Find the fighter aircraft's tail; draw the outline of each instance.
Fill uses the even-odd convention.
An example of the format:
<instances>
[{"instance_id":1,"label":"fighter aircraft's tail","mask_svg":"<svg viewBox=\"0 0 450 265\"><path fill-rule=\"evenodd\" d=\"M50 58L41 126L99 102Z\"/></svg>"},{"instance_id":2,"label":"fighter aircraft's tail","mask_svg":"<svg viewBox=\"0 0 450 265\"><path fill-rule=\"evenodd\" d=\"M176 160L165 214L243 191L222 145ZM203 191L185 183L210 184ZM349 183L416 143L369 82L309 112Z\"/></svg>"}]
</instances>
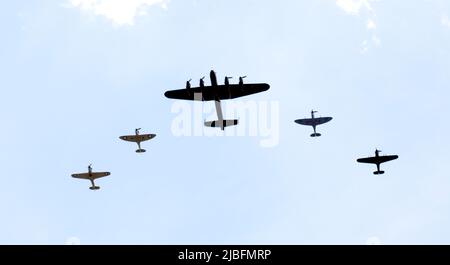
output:
<instances>
[{"instance_id":1,"label":"fighter aircraft's tail","mask_svg":"<svg viewBox=\"0 0 450 265\"><path fill-rule=\"evenodd\" d=\"M101 188L98 186L91 186L90 189L93 190L98 190Z\"/></svg>"},{"instance_id":2,"label":"fighter aircraft's tail","mask_svg":"<svg viewBox=\"0 0 450 265\"><path fill-rule=\"evenodd\" d=\"M384 174L386 172L378 170L372 173L376 175Z\"/></svg>"},{"instance_id":3,"label":"fighter aircraft's tail","mask_svg":"<svg viewBox=\"0 0 450 265\"><path fill-rule=\"evenodd\" d=\"M207 121L203 124L205 124L205 126L210 127L224 128L229 126L233 126L238 124L238 120L236 119L234 120L222 120L223 124L221 124L219 120L211 121Z\"/></svg>"}]
</instances>

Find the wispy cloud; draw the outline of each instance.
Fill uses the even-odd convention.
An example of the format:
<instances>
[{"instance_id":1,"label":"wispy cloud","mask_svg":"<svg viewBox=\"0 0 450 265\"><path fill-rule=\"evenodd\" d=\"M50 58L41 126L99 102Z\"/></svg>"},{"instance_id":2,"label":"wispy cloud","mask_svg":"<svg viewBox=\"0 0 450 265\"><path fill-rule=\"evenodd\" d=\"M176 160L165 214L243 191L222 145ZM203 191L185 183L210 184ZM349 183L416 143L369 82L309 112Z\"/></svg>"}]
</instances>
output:
<instances>
[{"instance_id":1,"label":"wispy cloud","mask_svg":"<svg viewBox=\"0 0 450 265\"><path fill-rule=\"evenodd\" d=\"M376 14L374 9L371 3L377 0L336 0L336 5L348 14L358 16L364 16L367 21L366 24L367 29L371 34L371 42L367 39L362 42L361 47L361 53L366 53L369 49L370 43L374 46L381 46L381 41L376 32L377 26L376 18Z\"/></svg>"},{"instance_id":2,"label":"wispy cloud","mask_svg":"<svg viewBox=\"0 0 450 265\"><path fill-rule=\"evenodd\" d=\"M446 27L450 28L450 20L448 16L445 15L441 17L441 24Z\"/></svg>"},{"instance_id":3,"label":"wispy cloud","mask_svg":"<svg viewBox=\"0 0 450 265\"><path fill-rule=\"evenodd\" d=\"M158 5L163 8L167 8L168 0L69 0L71 6L79 8L84 11L91 12L96 15L103 16L111 20L114 24L119 25L133 25L136 17L139 15L145 15L146 13L145 8L151 6Z\"/></svg>"},{"instance_id":4,"label":"wispy cloud","mask_svg":"<svg viewBox=\"0 0 450 265\"><path fill-rule=\"evenodd\" d=\"M370 11L372 11L373 10L370 4L370 0L337 0L336 3L338 6L346 12L350 14L355 14L353 15L359 14L361 9L364 8Z\"/></svg>"}]
</instances>

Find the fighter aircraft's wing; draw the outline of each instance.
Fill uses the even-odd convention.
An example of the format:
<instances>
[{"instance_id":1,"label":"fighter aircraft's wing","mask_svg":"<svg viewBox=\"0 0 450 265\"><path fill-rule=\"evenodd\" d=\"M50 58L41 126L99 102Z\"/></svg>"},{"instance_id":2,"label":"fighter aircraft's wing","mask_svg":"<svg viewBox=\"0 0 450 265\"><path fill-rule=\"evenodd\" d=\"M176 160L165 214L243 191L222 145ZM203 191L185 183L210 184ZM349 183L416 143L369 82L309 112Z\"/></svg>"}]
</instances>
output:
<instances>
[{"instance_id":1,"label":"fighter aircraft's wing","mask_svg":"<svg viewBox=\"0 0 450 265\"><path fill-rule=\"evenodd\" d=\"M396 155L388 155L384 156L380 156L379 158L381 164L382 163L397 159L399 157Z\"/></svg>"},{"instance_id":2,"label":"fighter aircraft's wing","mask_svg":"<svg viewBox=\"0 0 450 265\"><path fill-rule=\"evenodd\" d=\"M367 163L376 164L380 163L379 159L376 157L366 157L368 158L363 158L357 159L357 162L363 163Z\"/></svg>"},{"instance_id":3,"label":"fighter aircraft's wing","mask_svg":"<svg viewBox=\"0 0 450 265\"><path fill-rule=\"evenodd\" d=\"M125 141L134 142L141 142L146 141L152 139L157 135L154 134L144 134L140 135L136 135L122 136L119 138Z\"/></svg>"},{"instance_id":4,"label":"fighter aircraft's wing","mask_svg":"<svg viewBox=\"0 0 450 265\"><path fill-rule=\"evenodd\" d=\"M90 174L89 173L85 173L73 174L72 175L73 178L86 179L95 179L108 176L110 175L110 172L94 172Z\"/></svg>"},{"instance_id":5,"label":"fighter aircraft's wing","mask_svg":"<svg viewBox=\"0 0 450 265\"><path fill-rule=\"evenodd\" d=\"M399 157L396 155L389 155L385 156L373 157L363 158L357 159L357 162L363 163L367 163L378 164L386 162L397 159Z\"/></svg>"},{"instance_id":6,"label":"fighter aircraft's wing","mask_svg":"<svg viewBox=\"0 0 450 265\"><path fill-rule=\"evenodd\" d=\"M298 119L294 121L297 123L303 125L314 126L318 125L323 124L332 120L332 117L318 117L320 118L316 118L312 119L313 118L305 119Z\"/></svg>"},{"instance_id":7,"label":"fighter aircraft's wing","mask_svg":"<svg viewBox=\"0 0 450 265\"><path fill-rule=\"evenodd\" d=\"M237 84L231 84L227 86L223 85L219 85L217 88L217 95L221 101L222 100L232 99L249 95L262 92L267 90L271 87L267 84L263 83L256 84L245 84L241 85ZM198 87L187 89L172 90L165 92L165 96L172 99L191 100L205 101L216 100L216 89L211 86L206 86L202 88Z\"/></svg>"}]
</instances>

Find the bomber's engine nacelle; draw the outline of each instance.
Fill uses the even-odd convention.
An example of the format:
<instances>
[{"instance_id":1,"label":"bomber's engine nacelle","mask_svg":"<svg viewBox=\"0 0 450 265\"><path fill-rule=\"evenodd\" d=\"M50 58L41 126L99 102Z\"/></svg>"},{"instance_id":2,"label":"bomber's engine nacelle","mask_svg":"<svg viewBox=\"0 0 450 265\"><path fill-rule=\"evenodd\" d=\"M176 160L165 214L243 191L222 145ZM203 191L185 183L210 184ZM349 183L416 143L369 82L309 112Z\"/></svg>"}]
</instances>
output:
<instances>
[{"instance_id":1,"label":"bomber's engine nacelle","mask_svg":"<svg viewBox=\"0 0 450 265\"><path fill-rule=\"evenodd\" d=\"M202 88L204 88L205 84L204 86L204 80L205 76L201 78L199 82L199 86Z\"/></svg>"},{"instance_id":2,"label":"bomber's engine nacelle","mask_svg":"<svg viewBox=\"0 0 450 265\"><path fill-rule=\"evenodd\" d=\"M192 79L189 79L186 83L186 89L190 89L191 88L191 84L190 83Z\"/></svg>"},{"instance_id":3,"label":"bomber's engine nacelle","mask_svg":"<svg viewBox=\"0 0 450 265\"><path fill-rule=\"evenodd\" d=\"M230 77L226 76L225 78L225 82L224 82L227 87L229 84L229 79L232 79L232 77Z\"/></svg>"},{"instance_id":4,"label":"bomber's engine nacelle","mask_svg":"<svg viewBox=\"0 0 450 265\"><path fill-rule=\"evenodd\" d=\"M239 84L241 87L244 83L243 79L247 77L248 76L241 76L243 77L239 77Z\"/></svg>"}]
</instances>

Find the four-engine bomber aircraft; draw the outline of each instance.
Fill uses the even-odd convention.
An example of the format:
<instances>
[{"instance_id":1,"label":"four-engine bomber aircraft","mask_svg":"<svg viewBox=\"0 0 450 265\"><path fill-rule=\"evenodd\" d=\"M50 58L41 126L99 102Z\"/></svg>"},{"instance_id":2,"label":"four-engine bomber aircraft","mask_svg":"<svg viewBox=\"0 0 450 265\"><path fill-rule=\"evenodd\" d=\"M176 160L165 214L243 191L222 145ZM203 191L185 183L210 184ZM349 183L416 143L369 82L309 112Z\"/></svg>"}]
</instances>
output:
<instances>
[{"instance_id":1,"label":"four-engine bomber aircraft","mask_svg":"<svg viewBox=\"0 0 450 265\"><path fill-rule=\"evenodd\" d=\"M295 120L295 122L302 125L311 126L313 127L314 133L309 136L313 137L317 137L322 135L321 134L316 132L316 126L319 125L326 123L332 120L332 117L323 117L315 118L314 113L318 112L313 110L311 112L311 118L305 119L299 119Z\"/></svg>"},{"instance_id":2,"label":"four-engine bomber aircraft","mask_svg":"<svg viewBox=\"0 0 450 265\"><path fill-rule=\"evenodd\" d=\"M185 89L173 90L165 92L165 97L173 99L206 101L214 100L217 114L219 120L205 122L205 126L210 127L220 127L223 131L225 127L236 125L238 124L238 120L224 120L221 105L221 100L228 100L266 91L271 87L267 83L244 84L243 80L246 76L239 77L239 84L230 84L228 80L232 77L225 77L225 85L218 85L216 75L214 71L210 71L211 86L205 86L203 81L204 77L200 79L199 87L191 87L190 82L192 80L187 81Z\"/></svg>"},{"instance_id":3,"label":"four-engine bomber aircraft","mask_svg":"<svg viewBox=\"0 0 450 265\"><path fill-rule=\"evenodd\" d=\"M137 128L136 130L135 128L135 135L120 136L119 138L122 140L126 141L133 142L137 143L138 147L139 148L135 151L138 153L142 153L146 151L146 150L141 148L140 143L154 138L155 136L156 138L156 134L142 134L142 135L138 132L142 129L141 128Z\"/></svg>"},{"instance_id":4,"label":"four-engine bomber aircraft","mask_svg":"<svg viewBox=\"0 0 450 265\"><path fill-rule=\"evenodd\" d=\"M380 171L380 164L386 162L397 159L398 157L398 155L391 155L381 156L378 154L382 151L377 149L375 151L375 155L374 157L370 157L357 159L357 162L362 163L367 163L376 164L378 170L372 173L376 175L383 174L384 174L384 171Z\"/></svg>"},{"instance_id":5,"label":"four-engine bomber aircraft","mask_svg":"<svg viewBox=\"0 0 450 265\"><path fill-rule=\"evenodd\" d=\"M92 165L89 165L88 168L88 172L86 173L80 173L72 174L72 176L73 178L84 179L90 180L92 185L90 188L92 190L97 190L101 188L99 186L95 186L94 180L98 178L105 177L110 175L110 172L92 172Z\"/></svg>"}]
</instances>

